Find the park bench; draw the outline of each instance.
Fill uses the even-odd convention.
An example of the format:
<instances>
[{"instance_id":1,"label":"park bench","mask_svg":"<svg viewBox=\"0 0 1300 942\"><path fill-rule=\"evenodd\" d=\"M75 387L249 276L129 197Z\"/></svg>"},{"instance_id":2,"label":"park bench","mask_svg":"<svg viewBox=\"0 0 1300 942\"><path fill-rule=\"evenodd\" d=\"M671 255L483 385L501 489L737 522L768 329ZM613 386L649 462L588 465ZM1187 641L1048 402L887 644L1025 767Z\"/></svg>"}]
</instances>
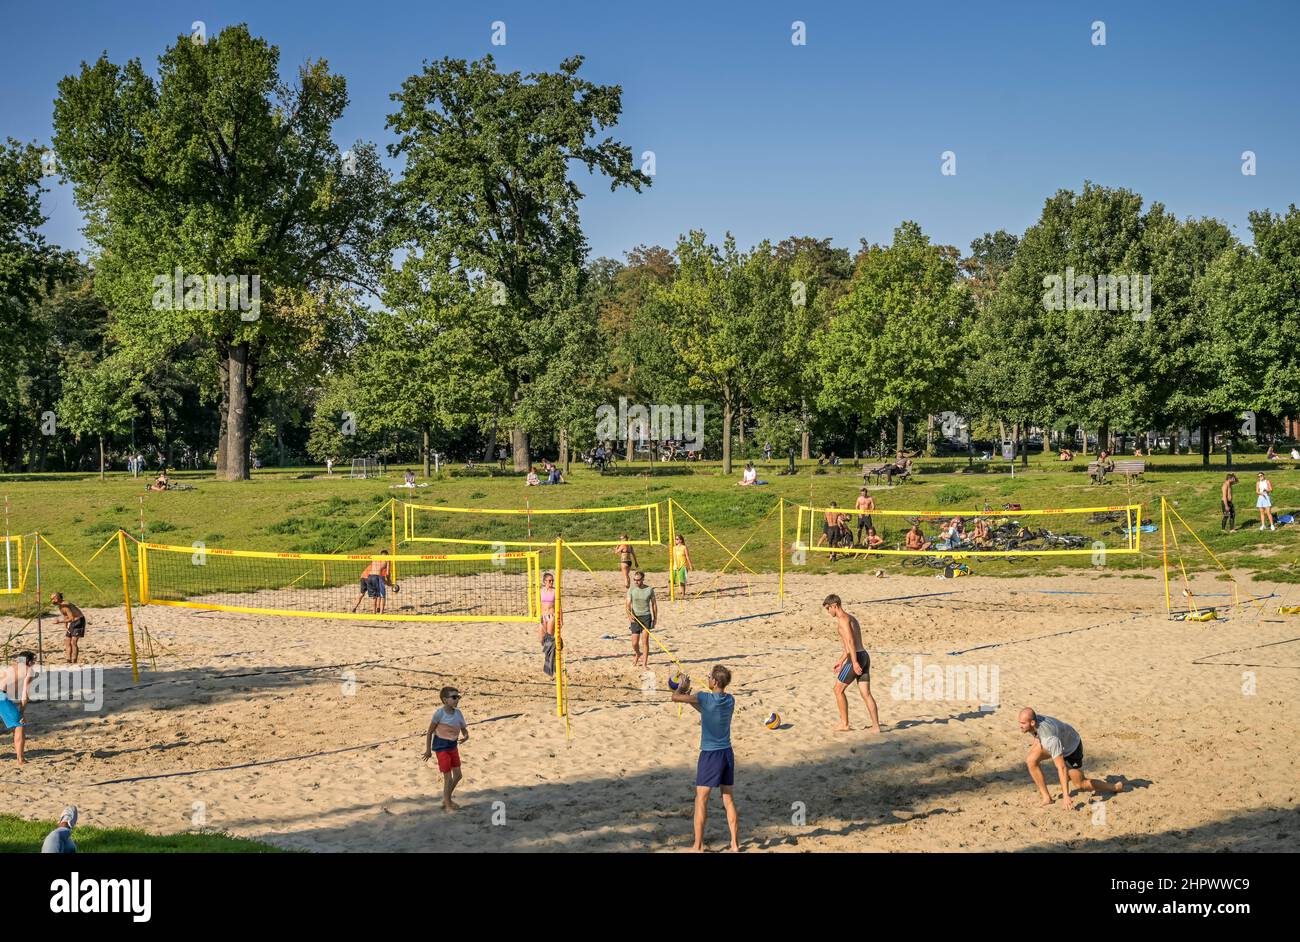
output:
<instances>
[{"instance_id":1,"label":"park bench","mask_svg":"<svg viewBox=\"0 0 1300 942\"><path fill-rule=\"evenodd\" d=\"M880 466L864 470L863 477L864 484L871 483L878 486L882 477L887 479L891 486L895 477L904 482L911 478L914 469L910 466L903 470L899 470L894 462L888 462Z\"/></svg>"},{"instance_id":2,"label":"park bench","mask_svg":"<svg viewBox=\"0 0 1300 942\"><path fill-rule=\"evenodd\" d=\"M1092 483L1100 484L1104 483L1107 474L1115 474L1124 476L1127 483L1131 484L1134 478L1142 477L1145 467L1145 462L1141 459L1120 459L1112 461L1112 468L1108 471L1101 468L1099 462L1091 462L1088 466L1088 473Z\"/></svg>"}]
</instances>

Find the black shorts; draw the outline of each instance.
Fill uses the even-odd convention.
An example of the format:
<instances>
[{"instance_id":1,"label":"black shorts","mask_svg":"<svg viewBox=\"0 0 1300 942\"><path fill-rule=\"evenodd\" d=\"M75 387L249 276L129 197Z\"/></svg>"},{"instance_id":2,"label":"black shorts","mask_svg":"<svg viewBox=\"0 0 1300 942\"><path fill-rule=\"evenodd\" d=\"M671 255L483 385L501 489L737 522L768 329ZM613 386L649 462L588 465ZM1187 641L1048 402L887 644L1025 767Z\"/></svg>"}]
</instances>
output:
<instances>
[{"instance_id":1,"label":"black shorts","mask_svg":"<svg viewBox=\"0 0 1300 942\"><path fill-rule=\"evenodd\" d=\"M1084 759L1084 751L1081 739L1078 747L1071 753L1063 758L1067 768L1081 771Z\"/></svg>"},{"instance_id":2,"label":"black shorts","mask_svg":"<svg viewBox=\"0 0 1300 942\"><path fill-rule=\"evenodd\" d=\"M643 629L652 630L654 626L654 620L652 615L648 613L643 615L635 615L629 624L629 631L634 634L639 634Z\"/></svg>"},{"instance_id":3,"label":"black shorts","mask_svg":"<svg viewBox=\"0 0 1300 942\"><path fill-rule=\"evenodd\" d=\"M66 637L71 638L83 638L85 635L86 622L84 617L79 617L68 624Z\"/></svg>"},{"instance_id":4,"label":"black shorts","mask_svg":"<svg viewBox=\"0 0 1300 942\"><path fill-rule=\"evenodd\" d=\"M868 514L859 515L857 529L859 533L863 532L865 529L873 527L872 515Z\"/></svg>"},{"instance_id":5,"label":"black shorts","mask_svg":"<svg viewBox=\"0 0 1300 942\"><path fill-rule=\"evenodd\" d=\"M847 684L855 682L870 682L870 660L868 652L861 650L855 653L857 662L863 669L862 675L858 675L855 671L852 663L846 659L842 667L837 675L837 679L840 683Z\"/></svg>"}]
</instances>

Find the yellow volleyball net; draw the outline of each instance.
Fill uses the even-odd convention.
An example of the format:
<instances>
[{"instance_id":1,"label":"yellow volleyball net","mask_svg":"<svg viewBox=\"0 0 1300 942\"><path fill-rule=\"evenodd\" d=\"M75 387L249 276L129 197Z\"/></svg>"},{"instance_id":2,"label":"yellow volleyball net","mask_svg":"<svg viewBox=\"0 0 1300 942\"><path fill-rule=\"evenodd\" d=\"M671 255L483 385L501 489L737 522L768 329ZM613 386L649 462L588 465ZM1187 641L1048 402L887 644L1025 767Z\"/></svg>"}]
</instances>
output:
<instances>
[{"instance_id":1,"label":"yellow volleyball net","mask_svg":"<svg viewBox=\"0 0 1300 942\"><path fill-rule=\"evenodd\" d=\"M138 597L141 604L267 615L396 622L537 622L540 614L541 563L538 551L525 551L444 555L276 553L142 543L138 544Z\"/></svg>"},{"instance_id":2,"label":"yellow volleyball net","mask_svg":"<svg viewBox=\"0 0 1300 942\"><path fill-rule=\"evenodd\" d=\"M661 545L660 508L659 503L591 508L475 508L403 503L403 533L404 541L531 548L552 547L556 539L562 539L565 547L615 547L624 542L636 546Z\"/></svg>"},{"instance_id":3,"label":"yellow volleyball net","mask_svg":"<svg viewBox=\"0 0 1300 942\"><path fill-rule=\"evenodd\" d=\"M0 538L3 543L2 552L0 552L0 566L4 567L0 574L0 595L16 595L22 592L25 580L25 572L23 562L23 540L21 536L5 536Z\"/></svg>"},{"instance_id":4,"label":"yellow volleyball net","mask_svg":"<svg viewBox=\"0 0 1300 942\"><path fill-rule=\"evenodd\" d=\"M1119 506L1025 510L1011 504L997 511L986 507L981 510L859 510L847 507L803 505L797 511L797 546L812 553L922 557L971 555L1005 557L1089 555L1103 551L1109 554L1140 554L1142 533L1154 533L1159 527L1141 517L1141 504Z\"/></svg>"}]
</instances>

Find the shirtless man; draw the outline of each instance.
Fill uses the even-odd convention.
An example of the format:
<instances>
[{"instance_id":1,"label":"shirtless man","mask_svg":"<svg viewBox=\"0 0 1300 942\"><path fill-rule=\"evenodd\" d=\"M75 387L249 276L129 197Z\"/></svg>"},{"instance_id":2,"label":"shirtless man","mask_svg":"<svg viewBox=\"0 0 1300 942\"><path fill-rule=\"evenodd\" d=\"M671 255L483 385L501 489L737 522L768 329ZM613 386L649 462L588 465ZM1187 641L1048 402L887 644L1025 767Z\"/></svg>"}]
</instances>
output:
<instances>
[{"instance_id":1,"label":"shirtless man","mask_svg":"<svg viewBox=\"0 0 1300 942\"><path fill-rule=\"evenodd\" d=\"M371 563L362 573L360 579L360 595L352 610L356 612L362 600L368 595L373 601L373 613L377 615L383 614L386 603L386 590L389 577L389 562L385 559L376 558ZM381 550L379 556L387 556L387 550Z\"/></svg>"},{"instance_id":2,"label":"shirtless man","mask_svg":"<svg viewBox=\"0 0 1300 942\"><path fill-rule=\"evenodd\" d=\"M85 636L86 620L81 610L74 604L65 600L61 592L54 592L49 599L51 603L59 608L62 617L55 619L55 624L66 625L65 644L65 653L68 663L77 663L79 654L79 641Z\"/></svg>"},{"instance_id":3,"label":"shirtless man","mask_svg":"<svg viewBox=\"0 0 1300 942\"><path fill-rule=\"evenodd\" d=\"M1104 794L1114 794L1123 791L1124 782L1111 784L1101 780L1085 778L1082 769L1084 754L1081 738L1075 729L1068 724L1055 718L1039 715L1031 707L1024 707L1018 717L1020 731L1034 735L1026 762L1031 776L1041 796L1041 807L1052 805L1053 800L1045 784L1043 773L1038 764L1049 759L1055 764L1063 793L1064 806L1068 811L1075 807L1070 795L1070 783L1081 790Z\"/></svg>"},{"instance_id":4,"label":"shirtless man","mask_svg":"<svg viewBox=\"0 0 1300 942\"><path fill-rule=\"evenodd\" d=\"M1229 532L1236 532L1235 513L1235 505L1233 499L1233 487L1239 482L1235 474L1228 473L1221 487L1221 507L1222 511L1221 530L1229 530Z\"/></svg>"},{"instance_id":5,"label":"shirtless man","mask_svg":"<svg viewBox=\"0 0 1300 942\"><path fill-rule=\"evenodd\" d=\"M923 551L929 549L931 544L925 537L920 528L919 523L913 524L906 534L905 543L905 548L914 551Z\"/></svg>"},{"instance_id":6,"label":"shirtless man","mask_svg":"<svg viewBox=\"0 0 1300 942\"><path fill-rule=\"evenodd\" d=\"M856 502L856 509L861 512L857 515L857 523L856 544L862 546L864 534L872 529L873 523L871 514L875 509L874 498L870 496L867 487L862 487Z\"/></svg>"},{"instance_id":7,"label":"shirtless man","mask_svg":"<svg viewBox=\"0 0 1300 942\"><path fill-rule=\"evenodd\" d=\"M33 677L32 667L36 656L28 650L20 653L14 663L0 668L0 718L6 729L13 731L16 757L18 765L25 765L25 723L24 712L29 696L29 690Z\"/></svg>"},{"instance_id":8,"label":"shirtless man","mask_svg":"<svg viewBox=\"0 0 1300 942\"><path fill-rule=\"evenodd\" d=\"M849 731L847 688L850 683L856 683L871 719L873 733L880 733L877 704L870 690L870 658L863 645L860 625L857 619L844 610L839 596L831 594L824 599L823 608L835 622L844 653L835 665L836 677L834 688L840 722L835 731L840 732Z\"/></svg>"}]
</instances>

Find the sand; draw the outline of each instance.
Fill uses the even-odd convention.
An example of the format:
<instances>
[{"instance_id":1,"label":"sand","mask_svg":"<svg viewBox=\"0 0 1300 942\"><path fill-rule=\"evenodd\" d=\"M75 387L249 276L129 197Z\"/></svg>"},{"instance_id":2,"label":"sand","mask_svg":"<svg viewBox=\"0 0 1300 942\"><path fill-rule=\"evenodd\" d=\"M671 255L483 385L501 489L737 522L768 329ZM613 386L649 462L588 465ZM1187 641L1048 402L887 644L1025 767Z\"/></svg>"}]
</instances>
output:
<instances>
[{"instance_id":1,"label":"sand","mask_svg":"<svg viewBox=\"0 0 1300 942\"><path fill-rule=\"evenodd\" d=\"M793 575L782 607L771 576L685 602L661 603L660 638L699 682L715 662L732 668L737 706L733 730L744 851L1295 850L1300 843L1295 742L1300 735L1300 618L1275 615L1277 604L1300 602L1300 587L1284 586L1260 608L1229 608L1225 622L1173 623L1165 616L1159 580L1104 573L1058 577L937 579L921 576ZM572 711L569 736L555 706L532 626L349 622L147 608L139 614L155 640L156 667L131 684L122 611L90 610L85 660L105 668L106 702L98 713L67 702L29 706L28 766L17 767L8 735L0 741L0 812L52 819L66 802L78 803L85 825L141 827L156 832L214 830L304 851L679 851L688 849L699 719L669 703L664 685L676 666L657 650L649 679L633 668L618 575L566 573L566 632ZM1016 713L1025 704L1074 724L1084 739L1088 775L1126 780L1128 791L1112 798L1041 809L1023 762L1030 740L1017 729ZM840 651L820 599L834 590L863 622L884 732L871 734L861 699L850 689L850 733L834 733L833 666ZM457 814L440 809L441 776L422 760L424 730L443 684L459 685L470 726ZM985 671L983 692L943 683L910 691L900 680L954 667ZM706 844L715 851L727 846L720 802L714 799ZM1206 597L1232 588L1206 576L1195 585ZM773 732L762 721L774 710L784 723Z\"/></svg>"}]
</instances>

